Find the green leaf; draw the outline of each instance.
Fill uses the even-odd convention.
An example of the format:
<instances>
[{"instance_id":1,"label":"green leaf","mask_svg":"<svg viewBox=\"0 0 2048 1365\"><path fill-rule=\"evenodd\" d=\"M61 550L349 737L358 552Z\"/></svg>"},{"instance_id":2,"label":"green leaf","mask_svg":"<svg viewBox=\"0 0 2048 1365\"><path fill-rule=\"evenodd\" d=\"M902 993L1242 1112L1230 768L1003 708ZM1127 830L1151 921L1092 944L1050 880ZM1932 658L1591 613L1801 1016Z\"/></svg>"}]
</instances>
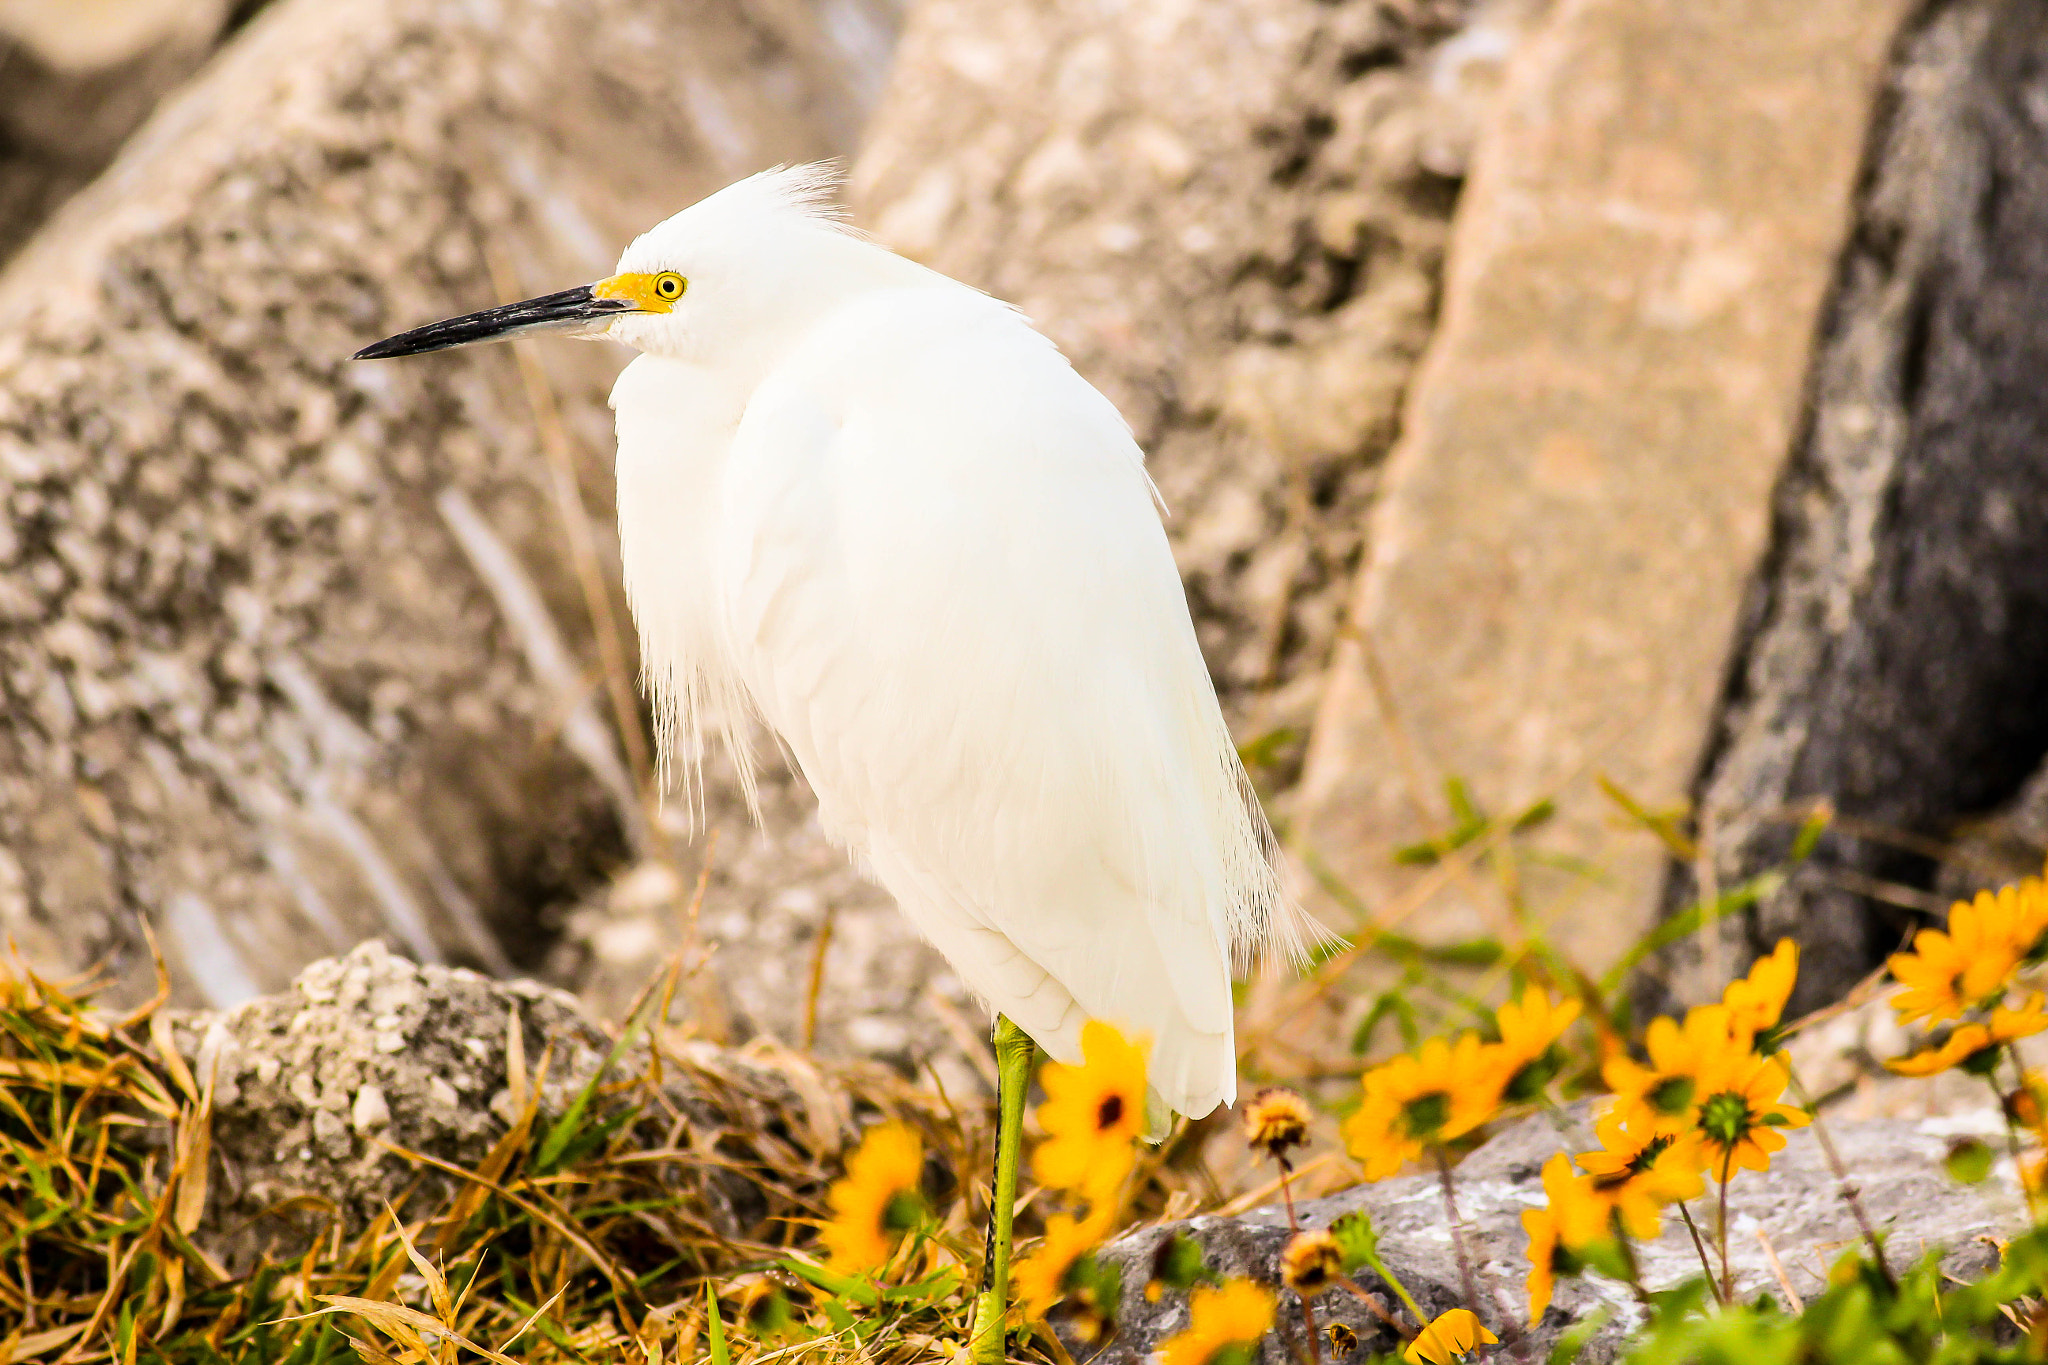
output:
<instances>
[{"instance_id":1,"label":"green leaf","mask_svg":"<svg viewBox=\"0 0 2048 1365\"><path fill-rule=\"evenodd\" d=\"M1381 993L1354 1032L1350 1045L1352 1054L1362 1056L1370 1049L1373 1036L1381 1022L1390 1017L1394 1019L1406 1047L1414 1047L1420 1036L1414 1009L1404 993L1410 982L1404 981L1400 986Z\"/></svg>"},{"instance_id":2,"label":"green leaf","mask_svg":"<svg viewBox=\"0 0 2048 1365\"><path fill-rule=\"evenodd\" d=\"M1795 864L1802 863L1810 857L1832 822L1834 811L1823 805L1810 815L1801 825L1795 837L1789 856L1789 861Z\"/></svg>"},{"instance_id":3,"label":"green leaf","mask_svg":"<svg viewBox=\"0 0 2048 1365\"><path fill-rule=\"evenodd\" d=\"M1680 822L1684 817L1682 812L1654 812L1604 774L1597 774L1595 780L1601 792L1633 820L1660 840L1672 857L1685 864L1693 862L1698 856L1697 846L1680 830Z\"/></svg>"},{"instance_id":4,"label":"green leaf","mask_svg":"<svg viewBox=\"0 0 2048 1365\"><path fill-rule=\"evenodd\" d=\"M707 1279L705 1286L707 1305L707 1330L709 1354L711 1365L731 1365L731 1360L715 1290L711 1281Z\"/></svg>"},{"instance_id":5,"label":"green leaf","mask_svg":"<svg viewBox=\"0 0 2048 1365\"><path fill-rule=\"evenodd\" d=\"M604 1077L613 1069L638 1036L642 1024L636 1019L625 1029L605 1059L581 1089L568 1108L549 1129L535 1158L534 1169L536 1174L551 1174L562 1166L570 1146L582 1132L588 1110ZM613 1118L598 1140L616 1130L619 1121ZM586 1153L594 1143L588 1141L577 1148Z\"/></svg>"},{"instance_id":6,"label":"green leaf","mask_svg":"<svg viewBox=\"0 0 2048 1365\"><path fill-rule=\"evenodd\" d=\"M791 1273L834 1296L871 1308L881 1301L876 1287L868 1280L832 1270L816 1262L793 1256L780 1258L778 1264Z\"/></svg>"},{"instance_id":7,"label":"green leaf","mask_svg":"<svg viewBox=\"0 0 2048 1365\"><path fill-rule=\"evenodd\" d=\"M1305 732L1299 727L1281 726L1250 738L1237 748L1240 761L1247 769L1271 766L1281 758L1288 747L1302 738Z\"/></svg>"},{"instance_id":8,"label":"green leaf","mask_svg":"<svg viewBox=\"0 0 2048 1365\"><path fill-rule=\"evenodd\" d=\"M1369 1215L1362 1209L1339 1217L1329 1225L1329 1231L1338 1243L1346 1274L1354 1274L1359 1267L1370 1268L1401 1300L1419 1324L1427 1324L1432 1318L1421 1309L1406 1287L1386 1266L1377 1253L1378 1235Z\"/></svg>"},{"instance_id":9,"label":"green leaf","mask_svg":"<svg viewBox=\"0 0 2048 1365\"><path fill-rule=\"evenodd\" d=\"M1176 1232L1164 1240L1154 1254L1151 1269L1151 1279L1171 1289L1184 1291L1215 1277L1208 1267L1203 1249L1198 1241Z\"/></svg>"},{"instance_id":10,"label":"green leaf","mask_svg":"<svg viewBox=\"0 0 2048 1365\"><path fill-rule=\"evenodd\" d=\"M1610 1307L1603 1307L1561 1332L1548 1357L1549 1365L1573 1365L1590 1339L1611 1319L1614 1310Z\"/></svg>"},{"instance_id":11,"label":"green leaf","mask_svg":"<svg viewBox=\"0 0 2048 1365\"><path fill-rule=\"evenodd\" d=\"M1362 1210L1339 1216L1328 1229L1339 1245L1344 1273L1348 1275L1355 1274L1359 1269L1376 1265L1378 1235L1369 1215Z\"/></svg>"}]
</instances>

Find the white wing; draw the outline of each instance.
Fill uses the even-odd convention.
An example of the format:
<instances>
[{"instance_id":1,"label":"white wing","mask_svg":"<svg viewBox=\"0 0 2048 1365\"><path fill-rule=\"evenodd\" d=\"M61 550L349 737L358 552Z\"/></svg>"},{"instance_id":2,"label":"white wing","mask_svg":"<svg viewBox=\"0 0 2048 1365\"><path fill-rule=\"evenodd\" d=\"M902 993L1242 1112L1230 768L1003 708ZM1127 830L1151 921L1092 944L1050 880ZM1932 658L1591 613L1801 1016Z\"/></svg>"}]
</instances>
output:
<instances>
[{"instance_id":1,"label":"white wing","mask_svg":"<svg viewBox=\"0 0 2048 1365\"><path fill-rule=\"evenodd\" d=\"M1013 311L969 290L951 286L871 295L836 312L755 390L724 468L717 564L727 656L761 714L784 738L818 795L828 829L861 857L973 989L1063 1060L1077 1060L1080 1024L1093 1015L1152 1035L1154 1088L1173 1109L1199 1116L1236 1093L1229 975L1231 942L1289 922L1270 862L1270 834L1247 792L1201 658L1140 454L1115 410Z\"/></svg>"}]
</instances>

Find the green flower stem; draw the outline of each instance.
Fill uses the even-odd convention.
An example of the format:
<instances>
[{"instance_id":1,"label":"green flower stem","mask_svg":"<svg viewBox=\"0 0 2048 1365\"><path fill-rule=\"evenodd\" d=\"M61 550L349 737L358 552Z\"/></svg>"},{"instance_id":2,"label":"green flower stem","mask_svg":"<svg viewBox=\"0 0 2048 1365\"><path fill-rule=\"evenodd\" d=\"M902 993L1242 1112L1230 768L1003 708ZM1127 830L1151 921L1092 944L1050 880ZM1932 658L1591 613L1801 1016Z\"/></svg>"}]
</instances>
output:
<instances>
[{"instance_id":1,"label":"green flower stem","mask_svg":"<svg viewBox=\"0 0 2048 1365\"><path fill-rule=\"evenodd\" d=\"M1718 1232L1719 1253L1721 1264L1721 1277L1720 1302L1725 1305L1733 1299L1733 1284L1728 1248L1728 1217L1727 1190L1732 1168L1733 1149L1724 1149L1722 1167L1719 1179Z\"/></svg>"},{"instance_id":2,"label":"green flower stem","mask_svg":"<svg viewBox=\"0 0 2048 1365\"><path fill-rule=\"evenodd\" d=\"M1682 1200L1677 1205L1697 1253L1709 1287L1715 1295L1717 1302L1725 1306L1706 1248L1688 1207Z\"/></svg>"}]
</instances>

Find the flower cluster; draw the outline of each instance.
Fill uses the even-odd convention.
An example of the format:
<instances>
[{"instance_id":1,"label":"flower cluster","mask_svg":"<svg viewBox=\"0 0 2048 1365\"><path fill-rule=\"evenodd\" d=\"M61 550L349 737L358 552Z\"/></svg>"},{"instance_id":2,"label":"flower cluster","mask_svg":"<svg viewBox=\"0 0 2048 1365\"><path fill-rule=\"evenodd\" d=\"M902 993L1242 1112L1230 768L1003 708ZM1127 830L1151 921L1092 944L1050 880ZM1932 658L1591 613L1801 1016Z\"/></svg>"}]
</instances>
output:
<instances>
[{"instance_id":1,"label":"flower cluster","mask_svg":"<svg viewBox=\"0 0 2048 1365\"><path fill-rule=\"evenodd\" d=\"M1912 950L1889 958L1890 973L1903 986L1892 1002L1900 1022L1929 1024L1934 1030L1923 1049L1887 1064L1899 1074L1924 1077L1955 1067L1990 1079L2000 1057L2016 1040L2048 1029L2042 994L2035 992L2013 1000L2020 973L2048 958L2048 886L2037 876L1952 906L1946 929L1922 929L1915 937Z\"/></svg>"},{"instance_id":2,"label":"flower cluster","mask_svg":"<svg viewBox=\"0 0 2048 1365\"><path fill-rule=\"evenodd\" d=\"M1561 1152L1542 1171L1547 1205L1523 1213L1531 1267L1528 1283L1532 1320L1541 1319L1558 1276L1575 1274L1591 1263L1612 1263L1632 1275L1632 1243L1660 1233L1663 1209L1703 1195L1710 1176L1724 1194L1736 1169L1763 1171L1785 1141L1782 1131L1809 1123L1808 1113L1781 1101L1790 1081L1789 1064L1778 1049L1783 1011L1797 976L1797 946L1788 939L1725 990L1721 1002L1692 1009L1682 1021L1662 1016L1646 1030L1644 1060L1618 1054L1607 1058L1602 1075L1614 1094L1595 1128L1600 1149L1577 1155L1578 1172Z\"/></svg>"},{"instance_id":3,"label":"flower cluster","mask_svg":"<svg viewBox=\"0 0 2048 1365\"><path fill-rule=\"evenodd\" d=\"M1563 1065L1558 1040L1580 1013L1577 1000L1557 1001L1534 985L1497 1011L1500 1039L1492 1043L1471 1031L1452 1041L1430 1038L1415 1052L1398 1056L1364 1073L1361 1105L1343 1126L1348 1152L1362 1164L1366 1180L1385 1179L1428 1151L1437 1150L1493 1119L1505 1105L1536 1102Z\"/></svg>"}]
</instances>

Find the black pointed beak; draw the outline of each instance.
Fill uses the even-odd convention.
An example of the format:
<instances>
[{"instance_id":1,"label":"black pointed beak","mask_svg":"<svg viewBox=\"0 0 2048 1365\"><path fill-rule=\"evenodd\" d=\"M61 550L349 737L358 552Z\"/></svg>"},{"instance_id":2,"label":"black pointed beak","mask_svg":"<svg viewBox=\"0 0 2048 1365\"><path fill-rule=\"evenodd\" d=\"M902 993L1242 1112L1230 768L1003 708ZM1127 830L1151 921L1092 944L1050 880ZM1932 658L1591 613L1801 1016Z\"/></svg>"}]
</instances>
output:
<instances>
[{"instance_id":1,"label":"black pointed beak","mask_svg":"<svg viewBox=\"0 0 2048 1365\"><path fill-rule=\"evenodd\" d=\"M597 297L587 285L431 324L384 339L356 352L354 360L384 359L426 353L474 343L492 341L543 332L577 331L598 326L619 313L637 311L630 299Z\"/></svg>"}]
</instances>

